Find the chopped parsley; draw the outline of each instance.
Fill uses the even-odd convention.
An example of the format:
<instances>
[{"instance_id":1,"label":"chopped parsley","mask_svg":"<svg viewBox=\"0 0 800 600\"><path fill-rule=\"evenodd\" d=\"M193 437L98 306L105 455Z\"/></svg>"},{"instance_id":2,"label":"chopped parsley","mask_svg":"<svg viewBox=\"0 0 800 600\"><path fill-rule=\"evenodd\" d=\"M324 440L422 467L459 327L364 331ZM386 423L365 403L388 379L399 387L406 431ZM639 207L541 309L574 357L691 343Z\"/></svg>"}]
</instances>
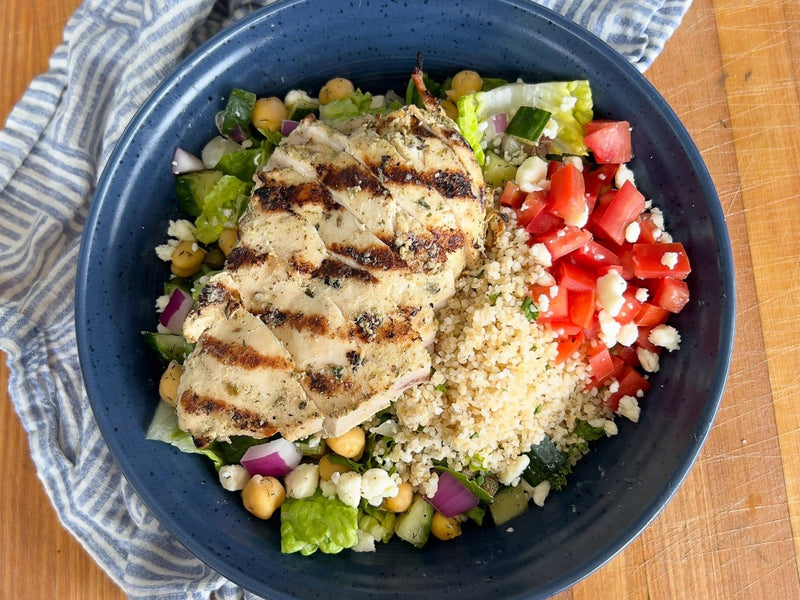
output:
<instances>
[{"instance_id":1,"label":"chopped parsley","mask_svg":"<svg viewBox=\"0 0 800 600\"><path fill-rule=\"evenodd\" d=\"M501 294L499 293L491 293L493 294L488 294L491 306L495 306L497 300Z\"/></svg>"},{"instance_id":2,"label":"chopped parsley","mask_svg":"<svg viewBox=\"0 0 800 600\"><path fill-rule=\"evenodd\" d=\"M538 308L534 305L531 297L526 296L522 303L522 309L523 313L528 321L530 322L538 320L539 314Z\"/></svg>"},{"instance_id":3,"label":"chopped parsley","mask_svg":"<svg viewBox=\"0 0 800 600\"><path fill-rule=\"evenodd\" d=\"M439 384L434 387L435 390L444 394L448 393L447 392L447 388L446 384Z\"/></svg>"}]
</instances>

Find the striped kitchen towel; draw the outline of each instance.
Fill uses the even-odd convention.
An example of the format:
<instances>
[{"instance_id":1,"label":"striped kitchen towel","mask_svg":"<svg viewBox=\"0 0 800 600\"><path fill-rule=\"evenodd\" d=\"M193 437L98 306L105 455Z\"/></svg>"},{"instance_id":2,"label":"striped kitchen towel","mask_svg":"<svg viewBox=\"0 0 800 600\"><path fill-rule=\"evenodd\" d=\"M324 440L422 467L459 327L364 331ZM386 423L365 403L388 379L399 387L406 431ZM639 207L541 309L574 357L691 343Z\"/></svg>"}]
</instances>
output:
<instances>
[{"instance_id":1,"label":"striped kitchen towel","mask_svg":"<svg viewBox=\"0 0 800 600\"><path fill-rule=\"evenodd\" d=\"M74 327L74 289L80 238L92 193L102 167L129 120L150 93L187 53L228 24L269 0L86 0L71 19L45 73L34 80L0 132L0 347L9 354L11 399L27 432L36 469L63 524L131 598L208 599L213 591L215 599L254 598L198 561L159 525L121 474L100 435L88 403L80 375ZM643 71L653 62L687 10L691 0L542 0L543 4L562 13L604 38Z\"/></svg>"}]
</instances>

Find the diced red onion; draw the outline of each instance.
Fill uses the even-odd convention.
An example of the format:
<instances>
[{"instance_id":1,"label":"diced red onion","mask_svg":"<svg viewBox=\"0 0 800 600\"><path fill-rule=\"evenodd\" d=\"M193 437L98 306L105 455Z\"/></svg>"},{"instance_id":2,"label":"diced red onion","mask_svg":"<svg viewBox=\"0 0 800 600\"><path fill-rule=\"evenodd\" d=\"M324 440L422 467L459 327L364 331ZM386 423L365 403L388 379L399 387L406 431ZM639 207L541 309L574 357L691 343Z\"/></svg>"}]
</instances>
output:
<instances>
[{"instance_id":1,"label":"diced red onion","mask_svg":"<svg viewBox=\"0 0 800 600\"><path fill-rule=\"evenodd\" d=\"M182 327L185 320L192 307L193 303L192 296L179 288L175 288L172 293L166 307L159 317L159 323L173 333L178 334L182 333Z\"/></svg>"},{"instance_id":2,"label":"diced red onion","mask_svg":"<svg viewBox=\"0 0 800 600\"><path fill-rule=\"evenodd\" d=\"M248 138L247 134L240 124L236 124L229 134L229 138L235 142L240 143L244 142Z\"/></svg>"},{"instance_id":3,"label":"diced red onion","mask_svg":"<svg viewBox=\"0 0 800 600\"><path fill-rule=\"evenodd\" d=\"M180 147L176 147L171 164L173 174L188 173L203 170L204 168L204 164L200 158Z\"/></svg>"},{"instance_id":4,"label":"diced red onion","mask_svg":"<svg viewBox=\"0 0 800 600\"><path fill-rule=\"evenodd\" d=\"M426 499L435 509L446 517L451 517L461 514L470 510L478 505L479 499L462 484L455 476L448 472L440 472L438 480L438 487L436 493L431 497L426 497Z\"/></svg>"},{"instance_id":5,"label":"diced red onion","mask_svg":"<svg viewBox=\"0 0 800 600\"><path fill-rule=\"evenodd\" d=\"M257 474L264 476L282 477L290 472L299 465L302 455L293 443L279 437L267 443L252 446L246 451L241 460L241 464L247 469L251 476Z\"/></svg>"},{"instance_id":6,"label":"diced red onion","mask_svg":"<svg viewBox=\"0 0 800 600\"><path fill-rule=\"evenodd\" d=\"M491 126L494 130L495 134L500 134L504 133L507 127L507 117L506 113L498 113L491 116L489 119Z\"/></svg>"},{"instance_id":7,"label":"diced red onion","mask_svg":"<svg viewBox=\"0 0 800 600\"><path fill-rule=\"evenodd\" d=\"M282 121L280 131L282 135L286 136L290 134L300 123L297 121L286 119Z\"/></svg>"}]
</instances>

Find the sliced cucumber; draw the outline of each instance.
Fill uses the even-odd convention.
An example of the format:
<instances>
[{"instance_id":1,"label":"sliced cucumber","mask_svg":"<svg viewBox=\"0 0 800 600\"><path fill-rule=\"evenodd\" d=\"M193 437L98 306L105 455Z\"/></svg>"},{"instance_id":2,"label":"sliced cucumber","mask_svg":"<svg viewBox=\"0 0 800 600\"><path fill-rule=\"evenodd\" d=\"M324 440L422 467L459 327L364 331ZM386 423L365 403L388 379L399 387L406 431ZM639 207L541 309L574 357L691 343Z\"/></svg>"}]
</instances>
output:
<instances>
[{"instance_id":1,"label":"sliced cucumber","mask_svg":"<svg viewBox=\"0 0 800 600\"><path fill-rule=\"evenodd\" d=\"M214 170L205 170L177 175L175 179L175 190L178 203L181 209L191 216L199 216L202 212L205 199L223 175L222 171Z\"/></svg>"},{"instance_id":2,"label":"sliced cucumber","mask_svg":"<svg viewBox=\"0 0 800 600\"><path fill-rule=\"evenodd\" d=\"M164 364L168 364L170 361L174 360L182 364L187 356L193 349L195 345L186 342L182 335L164 333L148 332L143 332L142 334L145 342L156 354Z\"/></svg>"},{"instance_id":3,"label":"sliced cucumber","mask_svg":"<svg viewBox=\"0 0 800 600\"><path fill-rule=\"evenodd\" d=\"M501 490L494 496L494 500L490 508L493 519L496 525L500 525L520 515L526 511L528 507L528 500L522 487L518 486L515 487L508 487Z\"/></svg>"},{"instance_id":4,"label":"sliced cucumber","mask_svg":"<svg viewBox=\"0 0 800 600\"><path fill-rule=\"evenodd\" d=\"M432 506L425 500L421 497L417 497L409 508L403 513L398 516L395 522L395 533L402 539L410 543L421 549L426 543L429 536L434 510Z\"/></svg>"},{"instance_id":5,"label":"sliced cucumber","mask_svg":"<svg viewBox=\"0 0 800 600\"><path fill-rule=\"evenodd\" d=\"M509 181L514 181L516 175L517 167L494 152L486 151L486 159L483 168L483 172L485 183L490 186L502 188Z\"/></svg>"}]
</instances>

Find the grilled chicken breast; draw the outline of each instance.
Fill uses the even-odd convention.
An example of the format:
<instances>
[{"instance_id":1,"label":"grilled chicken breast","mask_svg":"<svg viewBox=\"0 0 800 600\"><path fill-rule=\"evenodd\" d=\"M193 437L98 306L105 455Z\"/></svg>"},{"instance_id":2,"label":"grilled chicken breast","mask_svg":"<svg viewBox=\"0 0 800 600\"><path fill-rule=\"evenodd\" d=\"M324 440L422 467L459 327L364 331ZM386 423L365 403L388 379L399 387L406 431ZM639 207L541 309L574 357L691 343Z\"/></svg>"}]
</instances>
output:
<instances>
[{"instance_id":1,"label":"grilled chicken breast","mask_svg":"<svg viewBox=\"0 0 800 600\"><path fill-rule=\"evenodd\" d=\"M278 432L291 441L321 431L328 437L340 435L389 405L403 390L428 378L430 370L429 348L436 333L435 310L453 295L457 278L466 266L474 266L483 247L485 206L482 175L473 155L460 153L466 145L454 125L440 110L426 111L409 106L385 116L366 117L333 127L308 116L275 150L263 172L258 172L250 203L239 224L239 243L228 257L224 270L210 278L184 325L184 336L197 345L185 362L177 407L180 427L191 433L200 444L237 434L266 438Z\"/></svg>"}]
</instances>

